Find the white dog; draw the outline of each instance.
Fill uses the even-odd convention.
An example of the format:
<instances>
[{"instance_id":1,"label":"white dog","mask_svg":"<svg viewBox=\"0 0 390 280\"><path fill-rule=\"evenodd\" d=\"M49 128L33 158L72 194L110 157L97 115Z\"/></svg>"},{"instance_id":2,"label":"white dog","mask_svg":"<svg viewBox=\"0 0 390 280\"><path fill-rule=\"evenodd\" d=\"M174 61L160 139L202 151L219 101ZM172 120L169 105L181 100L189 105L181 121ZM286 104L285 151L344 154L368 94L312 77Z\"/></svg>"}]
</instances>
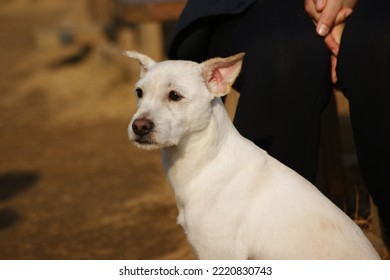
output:
<instances>
[{"instance_id":1,"label":"white dog","mask_svg":"<svg viewBox=\"0 0 390 280\"><path fill-rule=\"evenodd\" d=\"M157 63L147 56L134 52L123 53L139 61L141 66L141 79L137 82L135 91L138 97L138 110L130 123L128 131L130 139L140 148L149 149L162 148L164 166L171 186L175 194L179 212L178 223L182 225L189 241L200 259L378 259L379 256L358 226L336 206L323 195L310 183L291 169L282 164L239 134L229 119L220 98L229 92L234 81L240 71L244 53L226 58L214 58L200 64L188 61L166 61Z\"/></svg>"}]
</instances>

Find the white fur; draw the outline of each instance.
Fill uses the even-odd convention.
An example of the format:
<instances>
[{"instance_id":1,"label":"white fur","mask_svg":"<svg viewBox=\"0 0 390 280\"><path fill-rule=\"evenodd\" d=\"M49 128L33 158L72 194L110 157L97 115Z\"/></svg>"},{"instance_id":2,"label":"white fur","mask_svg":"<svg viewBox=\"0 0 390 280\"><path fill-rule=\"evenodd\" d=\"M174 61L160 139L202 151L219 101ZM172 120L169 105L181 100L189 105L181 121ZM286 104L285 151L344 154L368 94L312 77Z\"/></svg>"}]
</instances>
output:
<instances>
[{"instance_id":1,"label":"white fur","mask_svg":"<svg viewBox=\"0 0 390 280\"><path fill-rule=\"evenodd\" d=\"M145 56L134 52L127 52L126 55L138 59L141 64L141 78L135 87L143 88L144 96L138 100L138 109L129 126L129 137L137 146L148 149L163 148L163 160L170 184L175 194L179 212L178 223L182 225L189 241L200 259L379 259L378 255L359 227L346 215L323 195L309 182L240 135L230 121L219 96L226 94L237 75L241 65L242 55L224 59L212 59L201 64L185 61L167 61L156 63ZM135 135L132 129L132 122L141 117L152 121L155 125L153 129L146 137L152 144L137 143L139 136ZM169 100L168 94L173 89L183 96L182 100L176 102Z\"/></svg>"}]
</instances>

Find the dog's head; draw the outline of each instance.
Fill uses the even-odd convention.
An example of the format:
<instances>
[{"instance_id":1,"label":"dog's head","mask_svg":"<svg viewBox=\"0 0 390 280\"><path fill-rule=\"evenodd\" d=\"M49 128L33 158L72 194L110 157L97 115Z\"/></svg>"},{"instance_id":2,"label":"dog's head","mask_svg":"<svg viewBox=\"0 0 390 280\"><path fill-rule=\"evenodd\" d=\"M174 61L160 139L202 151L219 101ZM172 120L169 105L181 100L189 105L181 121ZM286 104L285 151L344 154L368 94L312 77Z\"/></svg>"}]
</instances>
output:
<instances>
[{"instance_id":1,"label":"dog's head","mask_svg":"<svg viewBox=\"0 0 390 280\"><path fill-rule=\"evenodd\" d=\"M178 145L183 138L192 133L205 129L209 123L212 111L211 101L229 93L232 85L240 71L244 52L227 58L214 58L199 64L191 61L165 61L157 63L147 56L133 51L123 53L140 61L140 80L136 83L135 92L138 101L137 105L138 109L130 122L128 130L130 140L138 147L146 149L152 149L168 147Z\"/></svg>"}]
</instances>

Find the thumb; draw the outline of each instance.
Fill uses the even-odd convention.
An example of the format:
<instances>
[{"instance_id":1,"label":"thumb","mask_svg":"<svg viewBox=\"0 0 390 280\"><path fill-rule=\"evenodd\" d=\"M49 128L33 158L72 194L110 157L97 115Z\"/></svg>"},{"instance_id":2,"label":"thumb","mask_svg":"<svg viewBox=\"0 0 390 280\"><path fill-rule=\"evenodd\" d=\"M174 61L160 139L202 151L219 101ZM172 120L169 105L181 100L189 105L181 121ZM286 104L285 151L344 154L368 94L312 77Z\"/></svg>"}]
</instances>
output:
<instances>
[{"instance_id":1,"label":"thumb","mask_svg":"<svg viewBox=\"0 0 390 280\"><path fill-rule=\"evenodd\" d=\"M337 5L334 1L330 1L326 7L324 9L318 21L318 22L316 30L318 34L322 36L326 36L329 32L332 27L334 26L336 18L340 9L339 5Z\"/></svg>"}]
</instances>

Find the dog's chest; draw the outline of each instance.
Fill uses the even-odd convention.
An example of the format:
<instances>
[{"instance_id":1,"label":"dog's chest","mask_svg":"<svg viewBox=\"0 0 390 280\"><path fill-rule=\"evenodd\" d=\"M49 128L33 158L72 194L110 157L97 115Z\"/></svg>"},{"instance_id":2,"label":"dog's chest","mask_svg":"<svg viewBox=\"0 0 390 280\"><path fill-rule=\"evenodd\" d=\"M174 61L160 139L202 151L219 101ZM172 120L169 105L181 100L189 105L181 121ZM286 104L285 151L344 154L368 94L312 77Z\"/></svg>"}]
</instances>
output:
<instances>
[{"instance_id":1,"label":"dog's chest","mask_svg":"<svg viewBox=\"0 0 390 280\"><path fill-rule=\"evenodd\" d=\"M211 223L210 219L199 216L195 217L191 217L182 212L178 217L178 223L183 226L186 235L189 242L193 247L200 259L223 259L233 255L232 253L234 241L231 237L235 235L227 231L231 231L231 228L227 230L228 229L219 222Z\"/></svg>"},{"instance_id":2,"label":"dog's chest","mask_svg":"<svg viewBox=\"0 0 390 280\"><path fill-rule=\"evenodd\" d=\"M240 225L243 221L242 216L240 219L239 211L232 210L232 206L217 200L211 194L200 199L187 202L185 206L178 204L179 212L177 220L179 224L183 227L189 241L201 259L218 259L235 258L244 253L236 251L243 249L242 246L236 246L238 241L243 239L240 236Z\"/></svg>"}]
</instances>

